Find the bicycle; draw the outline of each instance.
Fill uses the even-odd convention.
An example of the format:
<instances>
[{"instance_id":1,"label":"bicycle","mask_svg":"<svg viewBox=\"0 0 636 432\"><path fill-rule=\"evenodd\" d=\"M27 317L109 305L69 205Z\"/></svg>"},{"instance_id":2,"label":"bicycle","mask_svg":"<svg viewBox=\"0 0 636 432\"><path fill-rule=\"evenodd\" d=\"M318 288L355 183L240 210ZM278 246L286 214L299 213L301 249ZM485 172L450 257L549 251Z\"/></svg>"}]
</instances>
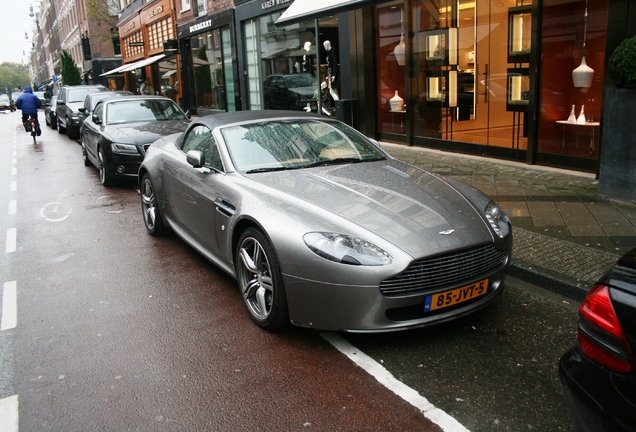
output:
<instances>
[{"instance_id":1,"label":"bicycle","mask_svg":"<svg viewBox=\"0 0 636 432\"><path fill-rule=\"evenodd\" d=\"M33 138L33 140L34 144L37 144L36 138L37 134L35 118L34 117L30 117L28 120L29 124L30 122L31 135Z\"/></svg>"}]
</instances>

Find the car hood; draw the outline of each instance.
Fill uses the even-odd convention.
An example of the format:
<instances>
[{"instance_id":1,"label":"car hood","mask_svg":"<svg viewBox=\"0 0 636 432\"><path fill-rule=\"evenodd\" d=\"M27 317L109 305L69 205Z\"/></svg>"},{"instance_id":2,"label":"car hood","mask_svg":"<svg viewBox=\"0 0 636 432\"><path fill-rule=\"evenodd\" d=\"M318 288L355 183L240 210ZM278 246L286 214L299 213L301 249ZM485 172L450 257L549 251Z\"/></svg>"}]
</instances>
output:
<instances>
[{"instance_id":1,"label":"car hood","mask_svg":"<svg viewBox=\"0 0 636 432\"><path fill-rule=\"evenodd\" d=\"M68 108L69 109L75 114L79 113L79 108L83 107L84 106L84 102L69 102L65 104Z\"/></svg>"},{"instance_id":2,"label":"car hood","mask_svg":"<svg viewBox=\"0 0 636 432\"><path fill-rule=\"evenodd\" d=\"M106 126L107 130L105 131L110 137L113 142L141 145L153 142L164 136L185 131L189 122L184 120L176 120L173 121L140 122Z\"/></svg>"},{"instance_id":3,"label":"car hood","mask_svg":"<svg viewBox=\"0 0 636 432\"><path fill-rule=\"evenodd\" d=\"M433 251L440 253L460 247L485 244L493 241L493 236L483 217L462 194L441 178L407 164L394 160L378 161L263 174L247 174L253 180L299 199L352 222L382 237L416 258L426 256Z\"/></svg>"},{"instance_id":4,"label":"car hood","mask_svg":"<svg viewBox=\"0 0 636 432\"><path fill-rule=\"evenodd\" d=\"M317 95L318 89L316 85L316 87L306 86L308 87L303 87L289 88L289 91L298 94L302 96L312 96Z\"/></svg>"}]
</instances>

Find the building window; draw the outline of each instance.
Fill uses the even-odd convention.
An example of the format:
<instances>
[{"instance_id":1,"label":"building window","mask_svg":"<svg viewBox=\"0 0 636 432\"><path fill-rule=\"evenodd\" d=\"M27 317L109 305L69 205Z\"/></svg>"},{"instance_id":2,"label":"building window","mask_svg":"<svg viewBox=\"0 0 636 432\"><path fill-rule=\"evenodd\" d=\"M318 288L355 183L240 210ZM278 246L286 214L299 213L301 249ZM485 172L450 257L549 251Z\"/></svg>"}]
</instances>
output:
<instances>
[{"instance_id":1,"label":"building window","mask_svg":"<svg viewBox=\"0 0 636 432\"><path fill-rule=\"evenodd\" d=\"M127 59L136 57L143 56L144 52L143 39L143 35L141 31L139 31L127 37L122 39L123 49L124 54L124 59Z\"/></svg>"},{"instance_id":2,"label":"building window","mask_svg":"<svg viewBox=\"0 0 636 432\"><path fill-rule=\"evenodd\" d=\"M166 18L148 25L149 51L163 50L163 41L170 39L176 39L174 32L173 26L172 17L168 17Z\"/></svg>"}]
</instances>

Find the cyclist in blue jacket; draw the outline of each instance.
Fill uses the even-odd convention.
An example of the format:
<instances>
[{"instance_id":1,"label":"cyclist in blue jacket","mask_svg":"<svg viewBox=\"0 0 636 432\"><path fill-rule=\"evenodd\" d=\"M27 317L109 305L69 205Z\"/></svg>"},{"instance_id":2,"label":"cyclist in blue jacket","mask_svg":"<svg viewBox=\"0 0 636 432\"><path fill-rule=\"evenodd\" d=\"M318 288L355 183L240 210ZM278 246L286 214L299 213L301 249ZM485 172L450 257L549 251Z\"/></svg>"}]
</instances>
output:
<instances>
[{"instance_id":1,"label":"cyclist in blue jacket","mask_svg":"<svg viewBox=\"0 0 636 432\"><path fill-rule=\"evenodd\" d=\"M30 117L35 119L36 134L40 137L41 131L38 116L38 109L41 108L42 104L41 100L35 95L34 95L30 86L25 86L23 94L16 100L16 107L22 110L22 121L26 132L31 132L31 126L28 120Z\"/></svg>"}]
</instances>

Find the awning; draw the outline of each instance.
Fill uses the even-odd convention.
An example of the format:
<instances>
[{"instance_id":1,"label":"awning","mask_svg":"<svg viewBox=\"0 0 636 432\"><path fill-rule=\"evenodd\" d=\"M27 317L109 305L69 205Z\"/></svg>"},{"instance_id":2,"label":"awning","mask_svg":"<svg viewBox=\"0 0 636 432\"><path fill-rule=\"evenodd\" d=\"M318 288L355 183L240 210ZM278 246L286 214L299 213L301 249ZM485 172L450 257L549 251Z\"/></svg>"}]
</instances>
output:
<instances>
[{"instance_id":1,"label":"awning","mask_svg":"<svg viewBox=\"0 0 636 432\"><path fill-rule=\"evenodd\" d=\"M167 56L164 54L160 54L149 58L126 64L107 72L100 75L101 76L111 75L111 74L127 72L130 71L147 66L156 62L162 59Z\"/></svg>"},{"instance_id":2,"label":"awning","mask_svg":"<svg viewBox=\"0 0 636 432\"><path fill-rule=\"evenodd\" d=\"M125 65L127 66L119 71L124 72L130 71L144 67L152 64L162 59L167 56L165 54L161 54L155 56L132 63Z\"/></svg>"},{"instance_id":3,"label":"awning","mask_svg":"<svg viewBox=\"0 0 636 432\"><path fill-rule=\"evenodd\" d=\"M121 70L128 66L129 65L123 65L116 68L102 74L99 75L101 76L105 76L115 74L121 72Z\"/></svg>"},{"instance_id":4,"label":"awning","mask_svg":"<svg viewBox=\"0 0 636 432\"><path fill-rule=\"evenodd\" d=\"M388 0L323 0L319 1L313 0L295 0L276 21L275 25L287 25L321 17L349 11L374 4L383 2Z\"/></svg>"}]
</instances>

